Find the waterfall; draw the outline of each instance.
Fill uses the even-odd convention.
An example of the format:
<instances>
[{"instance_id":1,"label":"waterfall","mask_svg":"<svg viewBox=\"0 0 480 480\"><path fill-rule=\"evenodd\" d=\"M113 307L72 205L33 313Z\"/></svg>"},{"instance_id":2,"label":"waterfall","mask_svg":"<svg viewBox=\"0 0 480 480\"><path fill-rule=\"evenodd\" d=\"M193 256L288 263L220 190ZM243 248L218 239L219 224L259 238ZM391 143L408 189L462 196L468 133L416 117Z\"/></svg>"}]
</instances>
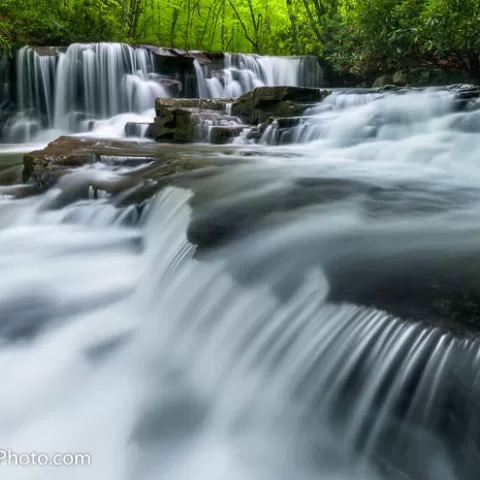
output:
<instances>
[{"instance_id":1,"label":"waterfall","mask_svg":"<svg viewBox=\"0 0 480 480\"><path fill-rule=\"evenodd\" d=\"M162 84L162 78L156 71L152 52L143 48L134 48L124 44L110 43L97 44L72 44L64 52L55 49L41 50L29 47L22 48L18 53L16 59L17 91L16 105L17 113L7 121L4 131L4 138L10 143L29 142L42 130L54 129L56 134L64 132L81 132L95 128L96 123L124 113L144 114L148 111L152 118L154 98L168 96L168 92Z\"/></svg>"},{"instance_id":2,"label":"waterfall","mask_svg":"<svg viewBox=\"0 0 480 480\"><path fill-rule=\"evenodd\" d=\"M17 113L8 120L5 130L6 142L17 143L24 141L31 141L34 135L38 133L42 128L48 128L53 124L54 104L54 90L56 63L56 57L51 55L40 55L34 50L29 47L22 47L17 54L16 69Z\"/></svg>"},{"instance_id":3,"label":"waterfall","mask_svg":"<svg viewBox=\"0 0 480 480\"><path fill-rule=\"evenodd\" d=\"M360 144L367 140L390 141L409 136L413 133L429 132L447 114L452 113L454 98L452 92L431 90L426 92L402 92L397 94L342 92L334 92L318 105L306 110L303 116L297 119L297 125L286 129L279 128L277 122L273 122L263 134L262 142L267 144L314 143L319 150L324 144L329 148L333 145L340 147Z\"/></svg>"},{"instance_id":4,"label":"waterfall","mask_svg":"<svg viewBox=\"0 0 480 480\"><path fill-rule=\"evenodd\" d=\"M321 87L323 80L322 72L316 57L282 57L224 53L223 60L223 68L215 69L205 73L198 63L196 65L198 92L201 97L208 98L237 97L259 86L292 86Z\"/></svg>"},{"instance_id":5,"label":"waterfall","mask_svg":"<svg viewBox=\"0 0 480 480\"><path fill-rule=\"evenodd\" d=\"M59 129L65 122L69 122L73 114L84 116L89 119L93 118L104 119L125 112L141 113L153 108L154 98L168 96L166 89L161 85L155 72L153 54L147 50L134 48L123 44L99 43L101 44L75 44L70 46L65 54L61 54L57 71L54 126Z\"/></svg>"},{"instance_id":6,"label":"waterfall","mask_svg":"<svg viewBox=\"0 0 480 480\"><path fill-rule=\"evenodd\" d=\"M155 98L169 96L168 84L159 69L155 57L157 50L146 47L134 47L119 43L94 43L90 44L72 44L67 49L51 47L24 47L17 52L15 60L16 83L15 87L16 97L11 103L5 103L11 86L8 77L7 58L0 61L0 80L2 84L0 99L0 125L3 141L14 143L50 140L61 134L93 131L103 135L123 136L123 127L127 121L149 122L154 115L153 106ZM221 67L217 68L201 63L195 58L192 66L196 75L198 96L202 98L219 97L236 97L256 87L266 85L285 85L319 87L323 83L322 72L316 57L279 57L224 53ZM119 116L127 114L133 115L128 118ZM13 103L17 110L11 112ZM177 83L178 79L169 78Z\"/></svg>"},{"instance_id":7,"label":"waterfall","mask_svg":"<svg viewBox=\"0 0 480 480\"><path fill-rule=\"evenodd\" d=\"M455 91L429 90L372 94L336 92L298 118L288 145L161 146L162 153L174 155L173 165L200 159L215 167L165 176L165 163L149 157L116 157L117 152L98 155L98 161L67 172L49 192L15 199L7 188L0 190L0 360L2 395L0 414L0 466L3 480L152 480L224 480L472 480L480 469L480 325L480 225L479 109L457 110ZM131 195L136 181L141 187L159 186L144 195Z\"/></svg>"}]
</instances>

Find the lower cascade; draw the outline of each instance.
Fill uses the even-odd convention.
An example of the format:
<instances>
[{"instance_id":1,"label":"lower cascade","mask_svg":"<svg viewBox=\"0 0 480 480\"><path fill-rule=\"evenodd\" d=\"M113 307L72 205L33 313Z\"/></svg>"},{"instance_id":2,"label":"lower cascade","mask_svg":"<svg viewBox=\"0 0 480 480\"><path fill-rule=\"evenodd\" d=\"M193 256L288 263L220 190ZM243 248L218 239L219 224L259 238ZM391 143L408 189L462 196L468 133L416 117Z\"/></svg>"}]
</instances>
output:
<instances>
[{"instance_id":1,"label":"lower cascade","mask_svg":"<svg viewBox=\"0 0 480 480\"><path fill-rule=\"evenodd\" d=\"M103 58L93 47L77 46L61 55L54 67L47 60L37 65L45 90L21 86L23 102L47 111L47 118L66 118L76 90L76 108L97 114L95 129L32 146L17 143L0 146L0 362L3 391L0 413L0 472L6 480L147 480L234 479L243 480L469 480L477 477L480 464L480 281L480 214L479 90L471 86L419 89L322 89L304 85L245 84L230 60L231 82L210 76L195 58L204 76L206 90L219 87L214 98L170 98L155 91L168 85L150 65L154 54L114 47ZM119 136L107 122L137 108L140 117L150 108L151 120L133 121ZM105 72L120 68L124 84L108 85L108 77L89 77L90 66ZM85 79L52 85L61 72L65 80L78 62L84 62ZM148 129L152 140L138 139ZM115 96L126 102L120 109Z\"/></svg>"}]
</instances>

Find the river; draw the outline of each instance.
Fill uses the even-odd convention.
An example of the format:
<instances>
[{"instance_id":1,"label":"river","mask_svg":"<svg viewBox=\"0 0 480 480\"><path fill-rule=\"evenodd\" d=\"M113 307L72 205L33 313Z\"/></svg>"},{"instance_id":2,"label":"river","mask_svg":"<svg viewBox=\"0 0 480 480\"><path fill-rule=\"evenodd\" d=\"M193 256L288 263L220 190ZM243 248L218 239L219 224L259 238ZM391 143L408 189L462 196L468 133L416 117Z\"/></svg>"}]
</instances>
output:
<instances>
[{"instance_id":1,"label":"river","mask_svg":"<svg viewBox=\"0 0 480 480\"><path fill-rule=\"evenodd\" d=\"M169 480L334 480L469 480L477 477L480 460L478 445L480 343L476 301L480 254L480 149L480 110L456 111L454 90L431 89L401 93L366 94L338 92L307 112L284 146L271 128L259 144L237 143L233 154L211 145L204 156L233 164L215 176L197 179L184 187L167 187L141 205L119 205L113 195L94 196L88 186L92 179L116 176L118 167L97 164L76 169L45 194L15 198L7 191L21 182L22 153L37 148L38 144L1 145L0 159L4 185L0 198L0 359L2 393L0 403L0 476L7 480L144 480L158 478ZM62 454L63 465L34 466L33 452L47 463Z\"/></svg>"}]
</instances>

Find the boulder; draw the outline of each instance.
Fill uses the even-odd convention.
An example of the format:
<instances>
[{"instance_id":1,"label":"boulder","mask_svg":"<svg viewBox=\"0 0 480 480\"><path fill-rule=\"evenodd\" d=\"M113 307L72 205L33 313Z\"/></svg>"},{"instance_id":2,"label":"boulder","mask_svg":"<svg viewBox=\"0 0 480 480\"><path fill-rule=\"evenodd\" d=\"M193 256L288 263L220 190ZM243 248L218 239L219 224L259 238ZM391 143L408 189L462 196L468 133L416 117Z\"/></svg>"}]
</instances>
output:
<instances>
[{"instance_id":1,"label":"boulder","mask_svg":"<svg viewBox=\"0 0 480 480\"><path fill-rule=\"evenodd\" d=\"M389 74L385 74L375 79L372 86L374 88L383 88L393 84L393 75Z\"/></svg>"},{"instance_id":2,"label":"boulder","mask_svg":"<svg viewBox=\"0 0 480 480\"><path fill-rule=\"evenodd\" d=\"M235 119L226 114L226 106L232 101L229 99L194 99L156 98L155 107L157 115L154 122L154 137L157 142L180 143L192 143L198 140L198 135L201 135L201 124L230 126L234 126Z\"/></svg>"},{"instance_id":3,"label":"boulder","mask_svg":"<svg viewBox=\"0 0 480 480\"><path fill-rule=\"evenodd\" d=\"M219 145L224 144L230 143L233 139L241 134L245 127L243 126L215 126L211 127L210 134L210 143Z\"/></svg>"},{"instance_id":4,"label":"boulder","mask_svg":"<svg viewBox=\"0 0 480 480\"><path fill-rule=\"evenodd\" d=\"M157 142L182 143L193 143L196 139L196 119L192 117L192 113L190 110L182 108L164 108L154 121L154 137Z\"/></svg>"},{"instance_id":5,"label":"boulder","mask_svg":"<svg viewBox=\"0 0 480 480\"><path fill-rule=\"evenodd\" d=\"M246 123L252 125L256 125L265 121L270 117L291 117L300 115L308 108L324 100L332 91L312 88L294 87L281 87L259 87L239 97L231 106L231 114L239 118Z\"/></svg>"}]
</instances>

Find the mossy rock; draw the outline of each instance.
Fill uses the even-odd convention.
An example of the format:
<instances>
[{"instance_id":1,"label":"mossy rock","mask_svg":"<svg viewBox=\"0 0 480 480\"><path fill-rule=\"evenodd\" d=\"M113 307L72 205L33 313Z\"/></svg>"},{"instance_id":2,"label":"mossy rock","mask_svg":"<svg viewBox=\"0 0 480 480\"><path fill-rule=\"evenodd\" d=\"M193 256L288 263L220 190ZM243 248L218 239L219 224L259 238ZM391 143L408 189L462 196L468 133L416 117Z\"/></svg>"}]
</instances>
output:
<instances>
[{"instance_id":1,"label":"mossy rock","mask_svg":"<svg viewBox=\"0 0 480 480\"><path fill-rule=\"evenodd\" d=\"M413 69L405 69L399 70L391 74L386 74L377 78L373 84L373 88L383 88L389 85L416 87L441 86L450 85L460 83L475 83L475 81L468 72L460 70L448 70L437 68L425 69L415 68Z\"/></svg>"},{"instance_id":2,"label":"mossy rock","mask_svg":"<svg viewBox=\"0 0 480 480\"><path fill-rule=\"evenodd\" d=\"M233 102L233 99L226 98L216 99L181 98L162 98L164 97L155 99L155 108L157 116L162 116L164 112L173 109L196 109L201 110L226 111L226 105Z\"/></svg>"},{"instance_id":3,"label":"mossy rock","mask_svg":"<svg viewBox=\"0 0 480 480\"><path fill-rule=\"evenodd\" d=\"M193 143L196 139L196 124L198 123L198 119L188 110L181 108L175 108L170 110L164 109L161 116L156 117L154 121L154 136L156 141L161 142L184 143Z\"/></svg>"},{"instance_id":4,"label":"mossy rock","mask_svg":"<svg viewBox=\"0 0 480 480\"><path fill-rule=\"evenodd\" d=\"M218 145L226 144L231 142L234 138L239 136L245 127L243 126L215 126L211 128L210 135L210 143Z\"/></svg>"},{"instance_id":5,"label":"mossy rock","mask_svg":"<svg viewBox=\"0 0 480 480\"><path fill-rule=\"evenodd\" d=\"M267 120L270 116L279 117L290 117L300 115L309 107L314 105L324 100L332 91L312 88L281 86L279 87L259 87L241 96L232 104L231 113L245 122L251 125L256 125Z\"/></svg>"},{"instance_id":6,"label":"mossy rock","mask_svg":"<svg viewBox=\"0 0 480 480\"><path fill-rule=\"evenodd\" d=\"M188 146L162 145L151 143L91 138L72 137L62 136L49 144L44 149L25 154L23 160L23 181L35 186L38 192L44 191L51 187L64 175L70 172L75 168L96 162L107 162L111 165L111 159L118 159L120 164L138 165L142 164L149 165L126 175L124 179L121 175L116 183L107 181L108 185L91 185L95 188L100 188L114 194L129 188L133 188L152 178L158 183L159 179L182 173L186 173L212 166L217 166L210 160L205 158L200 147L196 145L194 150Z\"/></svg>"}]
</instances>

